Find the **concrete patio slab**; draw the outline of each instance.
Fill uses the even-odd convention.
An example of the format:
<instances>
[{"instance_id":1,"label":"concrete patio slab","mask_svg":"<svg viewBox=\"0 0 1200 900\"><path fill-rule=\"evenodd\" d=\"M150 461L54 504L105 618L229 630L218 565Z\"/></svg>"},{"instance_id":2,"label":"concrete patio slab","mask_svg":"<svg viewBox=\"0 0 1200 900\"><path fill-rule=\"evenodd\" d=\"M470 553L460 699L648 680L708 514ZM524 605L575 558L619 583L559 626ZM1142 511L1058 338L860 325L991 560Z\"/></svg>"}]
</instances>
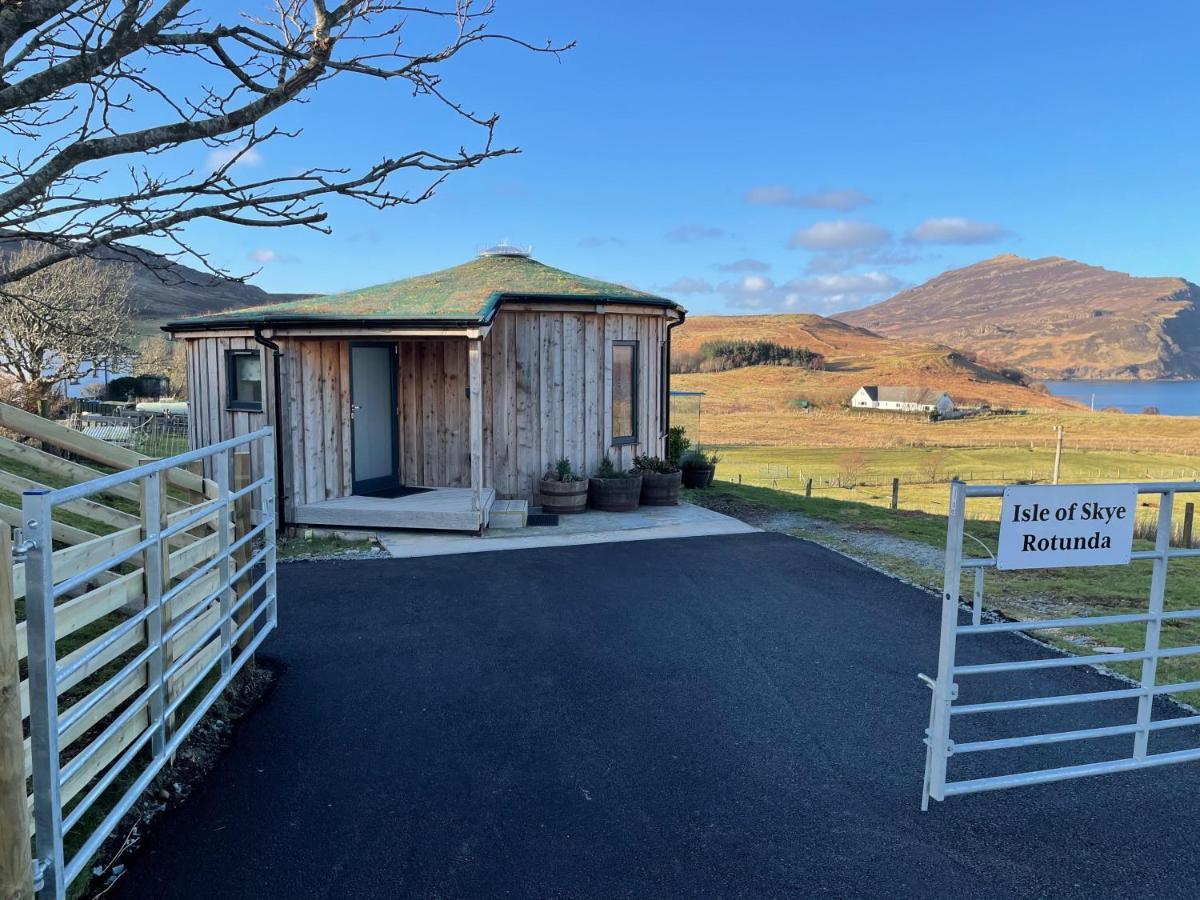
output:
<instances>
[{"instance_id":1,"label":"concrete patio slab","mask_svg":"<svg viewBox=\"0 0 1200 900\"><path fill-rule=\"evenodd\" d=\"M636 512L616 513L589 510L584 514L561 516L557 526L532 526L516 529L488 529L483 536L421 531L384 531L377 534L379 542L394 558L408 558L545 547L568 546L627 541L751 533L760 530L737 519L690 504L682 503L674 507L640 507Z\"/></svg>"}]
</instances>

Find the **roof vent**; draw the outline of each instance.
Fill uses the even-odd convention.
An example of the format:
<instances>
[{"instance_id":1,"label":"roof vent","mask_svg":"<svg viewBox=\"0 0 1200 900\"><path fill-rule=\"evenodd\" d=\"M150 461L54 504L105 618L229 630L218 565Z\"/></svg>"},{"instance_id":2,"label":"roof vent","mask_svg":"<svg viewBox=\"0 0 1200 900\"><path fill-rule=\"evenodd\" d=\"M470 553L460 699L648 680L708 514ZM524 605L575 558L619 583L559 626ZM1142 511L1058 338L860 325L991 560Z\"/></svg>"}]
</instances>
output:
<instances>
[{"instance_id":1,"label":"roof vent","mask_svg":"<svg viewBox=\"0 0 1200 900\"><path fill-rule=\"evenodd\" d=\"M531 256L533 248L532 245L525 247L520 247L510 244L506 239L494 245L485 247L478 250L478 255L482 257L510 257L527 258Z\"/></svg>"}]
</instances>

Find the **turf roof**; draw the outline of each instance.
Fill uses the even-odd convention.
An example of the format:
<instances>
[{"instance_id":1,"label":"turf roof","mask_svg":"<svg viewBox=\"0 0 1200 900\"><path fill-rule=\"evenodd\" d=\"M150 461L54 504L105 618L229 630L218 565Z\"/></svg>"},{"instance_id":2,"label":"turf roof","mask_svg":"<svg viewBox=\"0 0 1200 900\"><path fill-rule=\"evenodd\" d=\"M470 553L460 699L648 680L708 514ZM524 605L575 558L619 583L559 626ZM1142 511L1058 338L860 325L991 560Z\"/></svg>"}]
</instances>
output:
<instances>
[{"instance_id":1,"label":"turf roof","mask_svg":"<svg viewBox=\"0 0 1200 900\"><path fill-rule=\"evenodd\" d=\"M628 303L644 303L678 308L674 301L624 286L568 273L525 256L480 256L456 267L380 285L341 293L188 318L168 325L169 330L281 320L365 319L426 321L489 322L499 300L506 298L567 299L575 298Z\"/></svg>"}]
</instances>

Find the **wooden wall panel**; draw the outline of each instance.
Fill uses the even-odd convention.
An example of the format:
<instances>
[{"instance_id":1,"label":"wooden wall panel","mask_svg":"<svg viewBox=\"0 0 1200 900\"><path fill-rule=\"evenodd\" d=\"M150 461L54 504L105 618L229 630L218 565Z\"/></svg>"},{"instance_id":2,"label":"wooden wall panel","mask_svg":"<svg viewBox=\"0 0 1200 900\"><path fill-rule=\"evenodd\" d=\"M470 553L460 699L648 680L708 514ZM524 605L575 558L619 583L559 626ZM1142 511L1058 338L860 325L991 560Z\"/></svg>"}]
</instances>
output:
<instances>
[{"instance_id":1,"label":"wooden wall panel","mask_svg":"<svg viewBox=\"0 0 1200 900\"><path fill-rule=\"evenodd\" d=\"M469 456L468 400L465 393L467 382L467 346L465 340L450 339L402 340L399 346L399 388L401 447L400 479L406 484L418 486L469 486L470 471Z\"/></svg>"},{"instance_id":2,"label":"wooden wall panel","mask_svg":"<svg viewBox=\"0 0 1200 900\"><path fill-rule=\"evenodd\" d=\"M631 314L610 306L601 311L501 309L482 344L484 483L505 498L517 497L536 502L536 485L545 470L565 454L577 469L593 475L605 453L620 467L628 467L639 453L662 455L660 351L668 337L667 320L658 315ZM348 339L282 338L282 466L289 516L295 505L347 495L352 491L350 396ZM428 486L470 486L467 340L440 338L398 340L398 427L400 477L405 484ZM191 338L187 343L190 441L195 448L256 429L274 416L271 353L244 336ZM638 444L619 447L611 446L611 341L638 341ZM245 348L262 351L267 414L229 411L226 407L225 350Z\"/></svg>"},{"instance_id":3,"label":"wooden wall panel","mask_svg":"<svg viewBox=\"0 0 1200 900\"><path fill-rule=\"evenodd\" d=\"M189 384L189 446L195 449L255 431L272 419L274 386L271 354L251 337L232 336L186 339L186 355ZM258 412L228 409L226 355L228 350L254 350L260 352L263 368L264 411ZM255 472L261 464L261 450L256 446L251 448ZM205 477L212 477L212 461L205 462Z\"/></svg>"},{"instance_id":4,"label":"wooden wall panel","mask_svg":"<svg viewBox=\"0 0 1200 900\"><path fill-rule=\"evenodd\" d=\"M484 431L485 437L485 483L504 498L519 497L535 502L537 482L546 469L565 454L577 469L593 475L606 452L617 466L628 467L639 454L661 455L659 349L666 336L666 320L659 316L610 312L603 314L559 310L501 309L484 341L485 385ZM635 339L638 343L638 444L617 447L611 446L611 341Z\"/></svg>"}]
</instances>

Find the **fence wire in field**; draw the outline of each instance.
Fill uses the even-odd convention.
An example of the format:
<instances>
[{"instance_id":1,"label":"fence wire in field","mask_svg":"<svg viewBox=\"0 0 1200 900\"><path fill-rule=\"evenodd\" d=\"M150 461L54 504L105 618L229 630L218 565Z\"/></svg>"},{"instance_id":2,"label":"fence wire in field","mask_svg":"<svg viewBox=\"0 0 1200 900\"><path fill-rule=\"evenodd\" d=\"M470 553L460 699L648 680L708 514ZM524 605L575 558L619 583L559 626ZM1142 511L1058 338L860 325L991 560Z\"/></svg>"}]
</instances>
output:
<instances>
[{"instance_id":1,"label":"fence wire in field","mask_svg":"<svg viewBox=\"0 0 1200 900\"><path fill-rule=\"evenodd\" d=\"M75 413L68 417L65 424L90 436L131 449L146 457L161 458L177 455L189 450L188 415L182 414L145 413L130 410L109 414L102 414L86 412Z\"/></svg>"}]
</instances>

